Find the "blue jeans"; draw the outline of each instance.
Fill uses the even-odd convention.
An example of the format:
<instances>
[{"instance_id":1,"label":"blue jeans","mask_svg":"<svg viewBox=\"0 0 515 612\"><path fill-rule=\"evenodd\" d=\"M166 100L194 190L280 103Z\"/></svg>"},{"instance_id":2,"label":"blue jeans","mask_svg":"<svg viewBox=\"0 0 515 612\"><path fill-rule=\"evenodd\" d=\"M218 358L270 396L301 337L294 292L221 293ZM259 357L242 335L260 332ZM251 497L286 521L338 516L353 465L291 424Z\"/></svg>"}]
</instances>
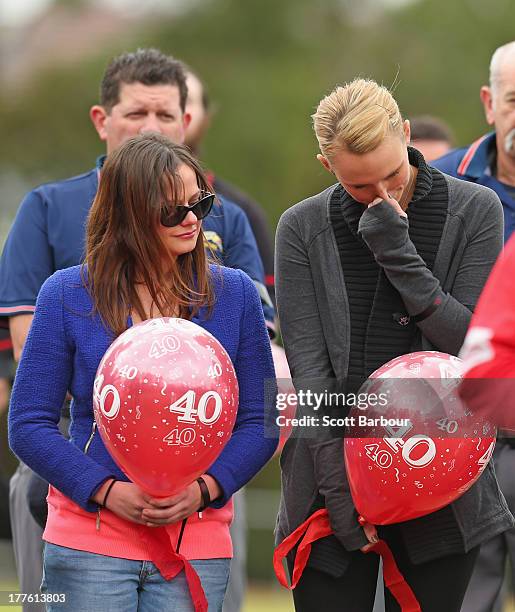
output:
<instances>
[{"instance_id":1,"label":"blue jeans","mask_svg":"<svg viewBox=\"0 0 515 612\"><path fill-rule=\"evenodd\" d=\"M152 562L129 560L76 550L52 544L45 543L43 580L41 588L41 593L65 594L65 603L47 603L47 612L63 612L67 610L77 612L193 612L193 607L185 576L183 571L170 581L166 581ZM208 602L209 612L221 612L230 569L230 558L218 558L204 560L192 560L191 564L199 576Z\"/></svg>"}]
</instances>

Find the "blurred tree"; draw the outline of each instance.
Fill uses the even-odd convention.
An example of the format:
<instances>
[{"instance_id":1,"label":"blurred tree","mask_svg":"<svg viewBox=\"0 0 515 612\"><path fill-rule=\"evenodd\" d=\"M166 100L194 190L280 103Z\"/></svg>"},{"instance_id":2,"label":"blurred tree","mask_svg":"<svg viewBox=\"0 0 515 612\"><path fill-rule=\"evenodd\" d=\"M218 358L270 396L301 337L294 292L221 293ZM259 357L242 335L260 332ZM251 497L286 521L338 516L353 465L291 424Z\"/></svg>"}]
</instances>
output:
<instances>
[{"instance_id":1,"label":"blurred tree","mask_svg":"<svg viewBox=\"0 0 515 612\"><path fill-rule=\"evenodd\" d=\"M55 6L63 6L69 8L77 9L79 10L84 7L90 4L90 0L52 0L52 4Z\"/></svg>"},{"instance_id":2,"label":"blurred tree","mask_svg":"<svg viewBox=\"0 0 515 612\"><path fill-rule=\"evenodd\" d=\"M390 86L395 84L395 94L405 114L429 113L439 115L451 124L460 143L467 143L486 129L478 97L479 87L488 79L488 64L492 49L514 37L511 25L515 18L515 5L508 0L491 0L487 5L479 0L424 0L388 9L380 0L366 0L358 4L347 0L283 0L279 3L272 0L202 0L179 17L146 22L122 43L116 42L72 68L56 68L37 75L29 91L0 98L0 120L3 138L0 163L17 168L34 183L44 178L60 178L90 167L102 148L88 119L88 107L97 100L98 83L108 57L132 47L154 45L187 61L206 81L218 111L205 146L205 163L255 196L266 208L272 223L290 204L322 188L332 180L316 162L317 143L312 133L310 116L321 97L336 85L358 75L369 76Z\"/></svg>"}]
</instances>

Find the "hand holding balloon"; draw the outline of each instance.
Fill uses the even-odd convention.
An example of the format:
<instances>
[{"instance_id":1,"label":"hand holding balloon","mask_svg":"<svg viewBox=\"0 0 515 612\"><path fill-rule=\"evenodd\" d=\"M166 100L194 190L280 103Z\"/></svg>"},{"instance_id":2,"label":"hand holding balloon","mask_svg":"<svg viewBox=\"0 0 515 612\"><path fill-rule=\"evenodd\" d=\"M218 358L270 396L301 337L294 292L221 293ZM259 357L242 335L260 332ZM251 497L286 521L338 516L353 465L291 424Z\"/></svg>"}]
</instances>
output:
<instances>
[{"instance_id":1,"label":"hand holding balloon","mask_svg":"<svg viewBox=\"0 0 515 612\"><path fill-rule=\"evenodd\" d=\"M105 507L123 519L140 524L145 524L142 514L143 509L149 506L144 493L138 486L133 483L120 481L116 481L110 490L108 500ZM97 503L102 504L107 490L112 481L110 480L105 482L91 499Z\"/></svg>"},{"instance_id":2,"label":"hand holding balloon","mask_svg":"<svg viewBox=\"0 0 515 612\"><path fill-rule=\"evenodd\" d=\"M373 547L379 540L377 532L375 525L369 523L364 520L362 522L360 519L360 523L362 526L366 536L370 543L360 548L360 550L365 553L370 551Z\"/></svg>"},{"instance_id":3,"label":"hand holding balloon","mask_svg":"<svg viewBox=\"0 0 515 612\"><path fill-rule=\"evenodd\" d=\"M202 499L200 488L196 480L178 494L165 498L152 498L145 494L145 501L150 507L143 508L142 518L147 526L155 526L164 525L180 521L197 511L201 505ZM203 478L210 492L210 497L212 501L221 495L221 490L216 480L210 476L205 474Z\"/></svg>"},{"instance_id":4,"label":"hand holding balloon","mask_svg":"<svg viewBox=\"0 0 515 612\"><path fill-rule=\"evenodd\" d=\"M195 481L178 494L165 498L152 498L133 483L120 481L116 481L111 487L105 507L123 519L153 527L179 522L197 511L201 505L202 499L198 483ZM203 477L210 492L210 497L213 501L221 494L221 490L215 479L205 473ZM97 503L101 504L112 481L108 479L91 499Z\"/></svg>"}]
</instances>

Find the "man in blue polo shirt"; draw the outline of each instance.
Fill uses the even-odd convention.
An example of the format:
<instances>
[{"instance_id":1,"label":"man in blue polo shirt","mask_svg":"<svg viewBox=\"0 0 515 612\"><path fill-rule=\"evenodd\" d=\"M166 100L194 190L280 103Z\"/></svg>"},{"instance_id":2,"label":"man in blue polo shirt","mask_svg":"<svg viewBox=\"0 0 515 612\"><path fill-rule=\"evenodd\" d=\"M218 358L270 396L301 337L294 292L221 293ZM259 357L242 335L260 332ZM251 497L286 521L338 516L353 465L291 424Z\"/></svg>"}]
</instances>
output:
<instances>
[{"instance_id":1,"label":"man in blue polo shirt","mask_svg":"<svg viewBox=\"0 0 515 612\"><path fill-rule=\"evenodd\" d=\"M495 127L495 131L481 137L468 147L454 150L431 164L446 173L462 179L484 185L494 190L503 204L505 227L505 242L515 230L515 40L497 49L493 54L490 65L490 85L481 87L480 94L488 124ZM502 609L498 596L504 579L506 559L509 555L513 581L515 585L515 529L512 529L482 545L462 607L463 612L488 612ZM494 463L498 480L512 513L515 513L515 480L513 469L515 465L515 438L499 435L494 456Z\"/></svg>"},{"instance_id":2,"label":"man in blue polo shirt","mask_svg":"<svg viewBox=\"0 0 515 612\"><path fill-rule=\"evenodd\" d=\"M43 282L56 270L78 264L83 258L86 219L95 195L104 157L99 159L95 168L84 174L65 180L40 186L29 193L22 202L6 242L0 263L0 316L8 317L15 356L18 360L32 320L37 295ZM181 63L152 48L121 55L110 62L102 79L100 104L91 108L90 117L101 140L105 142L108 155L129 138L142 132L160 132L176 142L182 142L190 117L185 111L187 92L184 70ZM248 220L243 211L227 199L220 198L220 203L202 223L208 237L207 245L224 265L241 269L248 273L259 289L266 318L272 326L274 311L264 286L264 270ZM41 580L41 529L30 516L26 500L30 470L21 464L12 480L10 493L13 539L21 592L38 593Z\"/></svg>"},{"instance_id":3,"label":"man in blue polo shirt","mask_svg":"<svg viewBox=\"0 0 515 612\"><path fill-rule=\"evenodd\" d=\"M469 146L454 150L431 163L437 168L446 173L459 178L487 186L497 193L503 205L505 225L505 242L515 229L515 40L497 49L493 55L490 66L490 85L481 87L480 94L488 124L495 127L495 131L482 136Z\"/></svg>"},{"instance_id":4,"label":"man in blue polo shirt","mask_svg":"<svg viewBox=\"0 0 515 612\"><path fill-rule=\"evenodd\" d=\"M57 269L75 265L82 258L86 217L97 189L98 175L104 158L100 158L95 169L67 180L43 185L30 192L21 203L18 213L5 245L0 266L0 315L9 316L15 356L19 357L30 323L38 291L43 281ZM190 115L184 112L183 100L188 92L181 79L181 86L152 80L156 78L179 78L173 74L157 77L151 72L152 62L164 71L168 69L165 56L154 50L141 50L134 54L127 54L110 63L106 71L101 88L102 103L91 108L90 115L101 140L105 141L108 154L131 136L146 131L161 132L177 142L183 142ZM244 212L227 199L220 198L222 205L215 208L203 224L208 240L208 245L225 265L245 270L255 282L262 298L266 319L272 322L274 313L264 286L264 270L248 220ZM182 65L175 62L180 69L182 78Z\"/></svg>"}]
</instances>

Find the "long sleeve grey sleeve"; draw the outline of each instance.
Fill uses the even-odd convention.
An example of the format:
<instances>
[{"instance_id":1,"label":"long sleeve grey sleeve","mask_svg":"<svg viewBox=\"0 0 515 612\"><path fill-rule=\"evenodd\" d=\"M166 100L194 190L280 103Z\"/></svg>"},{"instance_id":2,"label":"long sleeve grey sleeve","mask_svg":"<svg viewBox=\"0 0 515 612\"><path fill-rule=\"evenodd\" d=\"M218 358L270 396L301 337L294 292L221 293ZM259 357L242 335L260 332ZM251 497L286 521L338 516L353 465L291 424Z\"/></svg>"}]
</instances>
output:
<instances>
[{"instance_id":1,"label":"long sleeve grey sleeve","mask_svg":"<svg viewBox=\"0 0 515 612\"><path fill-rule=\"evenodd\" d=\"M481 213L470 233L463 227L465 247L463 252L454 254L458 268L451 292L444 292L439 281L427 267L409 237L407 219L398 215L386 201L369 208L362 215L359 225L359 232L394 287L399 291L410 316L420 315L433 305L437 306L428 316L417 322L424 336L440 350L456 355L463 343L475 304L502 247L503 223L502 208L496 195L489 190L484 189L476 193L469 205L480 207ZM445 243L443 235L441 248L453 248ZM460 224L460 219L456 217L453 221ZM450 197L457 195L451 192Z\"/></svg>"},{"instance_id":2,"label":"long sleeve grey sleeve","mask_svg":"<svg viewBox=\"0 0 515 612\"><path fill-rule=\"evenodd\" d=\"M336 381L324 337L324 333L309 258L309 244L304 243L296 217L287 213L282 217L277 230L276 247L276 294L280 324L286 352L295 387L303 388L311 382L315 385L335 385ZM357 550L369 542L357 521L357 515L350 492L345 469L342 437L333 438L328 427L320 427L305 439L311 454L318 492L324 497L334 534L347 550ZM296 478L302 478L302 474L296 474Z\"/></svg>"}]
</instances>

